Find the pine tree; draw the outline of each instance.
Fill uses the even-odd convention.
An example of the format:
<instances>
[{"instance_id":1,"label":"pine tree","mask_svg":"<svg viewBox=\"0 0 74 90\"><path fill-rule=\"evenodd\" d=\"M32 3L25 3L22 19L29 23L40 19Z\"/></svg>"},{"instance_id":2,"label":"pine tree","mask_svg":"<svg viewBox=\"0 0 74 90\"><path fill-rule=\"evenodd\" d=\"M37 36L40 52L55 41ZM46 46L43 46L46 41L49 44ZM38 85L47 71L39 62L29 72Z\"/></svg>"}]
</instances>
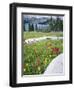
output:
<instances>
[{"instance_id":1,"label":"pine tree","mask_svg":"<svg viewBox=\"0 0 74 90\"><path fill-rule=\"evenodd\" d=\"M34 28L33 24L29 24L29 31L34 31Z\"/></svg>"}]
</instances>

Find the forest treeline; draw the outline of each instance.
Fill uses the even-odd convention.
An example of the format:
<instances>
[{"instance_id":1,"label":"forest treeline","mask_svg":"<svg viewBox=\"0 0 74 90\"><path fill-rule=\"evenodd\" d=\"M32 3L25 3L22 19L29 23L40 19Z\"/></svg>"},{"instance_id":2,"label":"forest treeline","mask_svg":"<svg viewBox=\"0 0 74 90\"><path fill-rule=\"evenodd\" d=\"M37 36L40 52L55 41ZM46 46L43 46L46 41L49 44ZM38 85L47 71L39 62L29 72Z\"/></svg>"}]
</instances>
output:
<instances>
[{"instance_id":1,"label":"forest treeline","mask_svg":"<svg viewBox=\"0 0 74 90\"><path fill-rule=\"evenodd\" d=\"M49 32L53 31L54 32L58 32L63 31L63 20L61 18L60 19L58 15L56 19L55 19L51 16L52 17L46 20L46 21L42 23L43 22L39 23L38 24L43 25L47 26L45 25L49 24L48 25L44 30L44 28L40 29L36 26L38 25L36 24L34 26L34 21L31 23L32 22L28 23L29 27L29 31L38 31L45 32ZM26 32L25 28L24 29Z\"/></svg>"}]
</instances>

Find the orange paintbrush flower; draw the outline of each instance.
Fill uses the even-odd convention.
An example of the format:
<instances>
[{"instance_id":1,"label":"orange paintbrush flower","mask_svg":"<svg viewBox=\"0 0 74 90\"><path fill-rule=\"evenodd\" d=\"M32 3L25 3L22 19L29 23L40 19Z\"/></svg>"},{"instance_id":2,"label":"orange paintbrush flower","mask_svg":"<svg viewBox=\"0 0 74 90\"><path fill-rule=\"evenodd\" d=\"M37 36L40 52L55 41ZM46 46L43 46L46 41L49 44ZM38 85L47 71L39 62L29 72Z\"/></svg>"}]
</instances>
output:
<instances>
[{"instance_id":1,"label":"orange paintbrush flower","mask_svg":"<svg viewBox=\"0 0 74 90\"><path fill-rule=\"evenodd\" d=\"M38 56L36 63L38 65L40 65L40 58Z\"/></svg>"},{"instance_id":2,"label":"orange paintbrush flower","mask_svg":"<svg viewBox=\"0 0 74 90\"><path fill-rule=\"evenodd\" d=\"M59 54L60 50L59 48L52 48L52 52L55 54Z\"/></svg>"}]
</instances>

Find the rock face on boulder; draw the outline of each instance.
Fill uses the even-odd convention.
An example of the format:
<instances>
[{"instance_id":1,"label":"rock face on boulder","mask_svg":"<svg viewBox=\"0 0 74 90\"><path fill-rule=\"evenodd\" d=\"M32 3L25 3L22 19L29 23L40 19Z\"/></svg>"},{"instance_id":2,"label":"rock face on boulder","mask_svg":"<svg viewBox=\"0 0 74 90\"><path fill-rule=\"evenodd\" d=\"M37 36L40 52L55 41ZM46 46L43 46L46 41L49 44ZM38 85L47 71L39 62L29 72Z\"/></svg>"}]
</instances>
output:
<instances>
[{"instance_id":1,"label":"rock face on boulder","mask_svg":"<svg viewBox=\"0 0 74 90\"><path fill-rule=\"evenodd\" d=\"M44 74L45 75L64 75L64 54L61 54L59 55L55 58L54 59L48 66L45 71Z\"/></svg>"}]
</instances>

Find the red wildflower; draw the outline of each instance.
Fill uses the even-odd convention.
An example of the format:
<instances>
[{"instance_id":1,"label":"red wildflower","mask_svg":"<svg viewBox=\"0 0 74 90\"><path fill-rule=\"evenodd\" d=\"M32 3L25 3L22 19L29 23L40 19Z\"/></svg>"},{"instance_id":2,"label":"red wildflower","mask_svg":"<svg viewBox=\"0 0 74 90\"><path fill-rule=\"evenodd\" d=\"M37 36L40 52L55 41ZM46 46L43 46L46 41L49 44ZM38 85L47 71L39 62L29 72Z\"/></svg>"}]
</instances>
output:
<instances>
[{"instance_id":1,"label":"red wildflower","mask_svg":"<svg viewBox=\"0 0 74 90\"><path fill-rule=\"evenodd\" d=\"M40 65L40 60L38 56L36 64L39 65Z\"/></svg>"},{"instance_id":2,"label":"red wildflower","mask_svg":"<svg viewBox=\"0 0 74 90\"><path fill-rule=\"evenodd\" d=\"M59 48L52 48L52 52L56 54L59 54L60 50Z\"/></svg>"}]
</instances>

